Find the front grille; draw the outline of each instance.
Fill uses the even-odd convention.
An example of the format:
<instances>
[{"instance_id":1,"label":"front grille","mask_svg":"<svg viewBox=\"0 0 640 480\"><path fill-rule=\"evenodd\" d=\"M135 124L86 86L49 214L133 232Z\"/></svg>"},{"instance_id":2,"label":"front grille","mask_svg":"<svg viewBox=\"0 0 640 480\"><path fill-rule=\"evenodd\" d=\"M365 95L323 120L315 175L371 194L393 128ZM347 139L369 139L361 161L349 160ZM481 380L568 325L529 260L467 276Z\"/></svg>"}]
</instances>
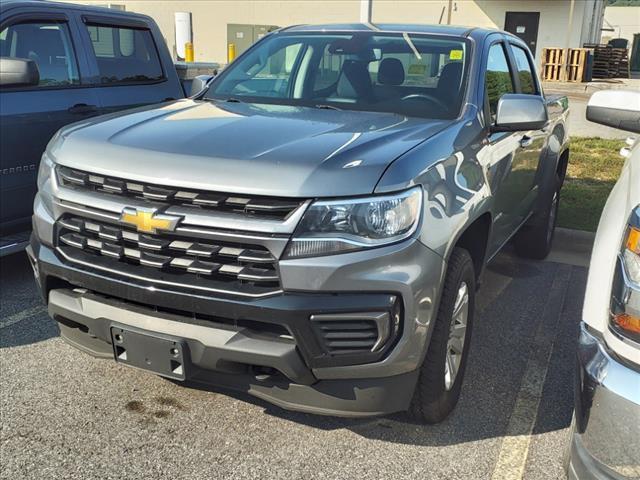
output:
<instances>
[{"instance_id":1,"label":"front grille","mask_svg":"<svg viewBox=\"0 0 640 480\"><path fill-rule=\"evenodd\" d=\"M118 273L181 285L187 288L219 290L236 293L262 294L278 290L280 286L275 257L263 246L223 242L217 242L168 233L148 234L139 233L132 228L115 224L100 222L74 216L66 216L57 221L58 249L71 259L101 269L109 269Z\"/></svg>"},{"instance_id":2,"label":"front grille","mask_svg":"<svg viewBox=\"0 0 640 480\"><path fill-rule=\"evenodd\" d=\"M300 206L303 200L237 195L153 185L107 176L98 175L67 167L59 166L57 170L58 181L64 186L84 191L105 193L117 195L119 199L126 198L134 198L153 203L161 202L165 205L175 205L210 211L230 212L260 218L284 220Z\"/></svg>"}]
</instances>

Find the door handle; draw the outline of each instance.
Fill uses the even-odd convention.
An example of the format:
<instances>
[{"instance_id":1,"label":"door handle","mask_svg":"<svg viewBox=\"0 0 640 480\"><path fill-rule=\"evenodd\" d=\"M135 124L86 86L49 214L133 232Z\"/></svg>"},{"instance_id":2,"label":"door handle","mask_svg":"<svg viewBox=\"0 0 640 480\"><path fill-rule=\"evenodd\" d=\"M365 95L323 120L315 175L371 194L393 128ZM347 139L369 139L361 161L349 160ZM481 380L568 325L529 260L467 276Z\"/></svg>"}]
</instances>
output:
<instances>
[{"instance_id":1,"label":"door handle","mask_svg":"<svg viewBox=\"0 0 640 480\"><path fill-rule=\"evenodd\" d=\"M74 105L68 109L68 112L74 114L83 114L94 113L98 110L96 105L91 105L84 103L79 103Z\"/></svg>"},{"instance_id":2,"label":"door handle","mask_svg":"<svg viewBox=\"0 0 640 480\"><path fill-rule=\"evenodd\" d=\"M530 146L533 142L533 138L530 137L526 135L525 135L521 138L520 142L520 146L523 148L526 148Z\"/></svg>"}]
</instances>

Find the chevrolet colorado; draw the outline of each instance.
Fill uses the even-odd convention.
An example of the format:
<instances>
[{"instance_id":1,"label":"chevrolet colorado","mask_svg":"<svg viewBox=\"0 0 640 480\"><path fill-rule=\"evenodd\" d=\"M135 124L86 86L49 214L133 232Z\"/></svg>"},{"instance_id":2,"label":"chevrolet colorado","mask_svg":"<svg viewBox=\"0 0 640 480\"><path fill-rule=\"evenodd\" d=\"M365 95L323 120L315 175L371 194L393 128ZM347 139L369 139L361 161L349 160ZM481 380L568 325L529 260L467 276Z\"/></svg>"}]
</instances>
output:
<instances>
[{"instance_id":1,"label":"chevrolet colorado","mask_svg":"<svg viewBox=\"0 0 640 480\"><path fill-rule=\"evenodd\" d=\"M527 46L514 36L493 30L411 25L324 25L290 27L271 33L238 58L194 98L94 118L60 129L42 156L33 221L34 232L28 251L41 292L66 341L88 353L178 380L242 390L285 408L328 415L365 416L407 410L425 422L439 422L454 408L460 392L473 326L476 293L484 267L514 235L517 253L539 259L549 253L568 155L567 98L544 96Z\"/></svg>"}]
</instances>

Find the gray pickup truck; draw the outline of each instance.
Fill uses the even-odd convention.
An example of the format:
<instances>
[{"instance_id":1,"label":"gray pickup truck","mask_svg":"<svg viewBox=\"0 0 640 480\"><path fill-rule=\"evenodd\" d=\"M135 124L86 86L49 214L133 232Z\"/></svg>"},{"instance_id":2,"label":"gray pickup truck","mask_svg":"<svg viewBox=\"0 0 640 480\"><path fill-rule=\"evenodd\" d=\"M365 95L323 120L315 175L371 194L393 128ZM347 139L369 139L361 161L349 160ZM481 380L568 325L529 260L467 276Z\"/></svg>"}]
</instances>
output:
<instances>
[{"instance_id":1,"label":"gray pickup truck","mask_svg":"<svg viewBox=\"0 0 640 480\"><path fill-rule=\"evenodd\" d=\"M498 31L454 27L380 24L299 26L272 32L226 68L201 95L194 98L103 116L63 128L49 143L41 163L29 255L43 296L66 341L91 354L192 384L209 384L241 390L288 409L331 415L364 416L407 410L424 422L439 422L451 412L459 396L472 333L476 295L484 267L512 237L520 255L541 259L550 251L561 189L568 161L567 98L544 98L529 50L517 37Z\"/></svg>"},{"instance_id":2,"label":"gray pickup truck","mask_svg":"<svg viewBox=\"0 0 640 480\"><path fill-rule=\"evenodd\" d=\"M192 89L193 64L174 64L160 31L155 22L149 16L97 7L31 0L0 0L0 256L24 249L29 239L33 201L36 191L36 177L41 155L51 137L63 126L98 115L143 105L184 98ZM200 68L213 72L216 64L198 64Z\"/></svg>"}]
</instances>

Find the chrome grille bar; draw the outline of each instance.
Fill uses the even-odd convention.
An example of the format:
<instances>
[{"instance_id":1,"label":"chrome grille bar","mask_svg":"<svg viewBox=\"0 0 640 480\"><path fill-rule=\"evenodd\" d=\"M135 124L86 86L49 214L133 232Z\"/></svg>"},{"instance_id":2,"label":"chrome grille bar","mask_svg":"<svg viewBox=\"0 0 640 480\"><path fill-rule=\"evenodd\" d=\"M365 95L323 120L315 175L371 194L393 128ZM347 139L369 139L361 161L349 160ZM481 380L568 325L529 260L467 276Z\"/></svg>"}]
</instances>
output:
<instances>
[{"instance_id":1,"label":"chrome grille bar","mask_svg":"<svg viewBox=\"0 0 640 480\"><path fill-rule=\"evenodd\" d=\"M187 288L190 283L189 276L197 277L199 281L236 282L235 289L242 294L243 284L275 290L279 289L279 278L276 266L276 260L265 247L258 245L251 246L222 244L208 240L175 238L175 234L144 234L133 231L126 227L73 216L64 216L57 222L58 232L58 246L63 249L66 256L72 258L80 251L86 256L104 257L113 263L116 269L118 264L138 265L164 271L181 276Z\"/></svg>"},{"instance_id":2,"label":"chrome grille bar","mask_svg":"<svg viewBox=\"0 0 640 480\"><path fill-rule=\"evenodd\" d=\"M169 206L176 205L202 209L240 213L244 215L261 218L285 220L304 203L304 200L230 195L214 192L200 191L134 182L114 177L102 176L63 166L57 166L57 172L59 181L62 186L69 187L82 191L107 193L116 194L120 197L141 199L151 202L161 202Z\"/></svg>"}]
</instances>

